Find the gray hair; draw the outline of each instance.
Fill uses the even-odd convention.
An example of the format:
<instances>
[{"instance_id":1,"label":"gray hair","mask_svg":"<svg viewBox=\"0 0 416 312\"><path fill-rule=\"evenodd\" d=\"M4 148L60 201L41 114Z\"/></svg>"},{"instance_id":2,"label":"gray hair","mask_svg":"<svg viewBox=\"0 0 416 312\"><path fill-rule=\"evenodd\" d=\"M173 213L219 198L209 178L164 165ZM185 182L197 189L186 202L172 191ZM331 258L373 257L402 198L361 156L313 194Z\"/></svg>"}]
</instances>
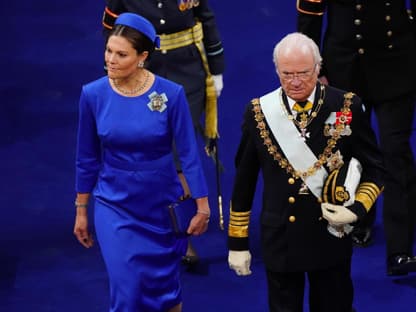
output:
<instances>
[{"instance_id":1,"label":"gray hair","mask_svg":"<svg viewBox=\"0 0 416 312\"><path fill-rule=\"evenodd\" d=\"M278 58L281 53L290 53L293 49L297 49L301 50L305 53L309 53L311 52L314 59L314 63L318 65L318 69L319 71L321 66L322 60L320 53L319 48L313 40L307 36L303 34L298 32L294 32L287 35L277 43L274 49L273 54L273 61L277 70Z\"/></svg>"}]
</instances>

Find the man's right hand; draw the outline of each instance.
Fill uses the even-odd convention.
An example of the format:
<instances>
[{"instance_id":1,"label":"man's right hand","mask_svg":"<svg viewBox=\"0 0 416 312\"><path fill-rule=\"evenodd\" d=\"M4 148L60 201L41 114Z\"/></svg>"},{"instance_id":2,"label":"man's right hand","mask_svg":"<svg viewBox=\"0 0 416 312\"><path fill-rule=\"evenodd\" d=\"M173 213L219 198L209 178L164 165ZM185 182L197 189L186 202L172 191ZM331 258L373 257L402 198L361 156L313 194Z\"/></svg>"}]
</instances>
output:
<instances>
[{"instance_id":1,"label":"man's right hand","mask_svg":"<svg viewBox=\"0 0 416 312\"><path fill-rule=\"evenodd\" d=\"M250 275L251 273L250 267L251 263L251 255L249 251L248 250L240 251L236 251L230 250L229 252L228 259L229 267L235 271L237 275L245 276L246 275Z\"/></svg>"}]
</instances>

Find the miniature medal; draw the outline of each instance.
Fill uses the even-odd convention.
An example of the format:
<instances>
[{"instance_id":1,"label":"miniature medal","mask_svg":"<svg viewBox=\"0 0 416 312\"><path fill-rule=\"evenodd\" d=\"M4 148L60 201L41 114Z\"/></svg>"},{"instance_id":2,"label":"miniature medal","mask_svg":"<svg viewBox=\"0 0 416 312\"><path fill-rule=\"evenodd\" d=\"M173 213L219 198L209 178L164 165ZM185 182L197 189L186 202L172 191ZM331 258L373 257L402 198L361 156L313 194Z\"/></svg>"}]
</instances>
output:
<instances>
[{"instance_id":1,"label":"miniature medal","mask_svg":"<svg viewBox=\"0 0 416 312\"><path fill-rule=\"evenodd\" d=\"M180 11L185 11L187 8L187 2L189 2L189 0L178 0L178 7Z\"/></svg>"},{"instance_id":2,"label":"miniature medal","mask_svg":"<svg viewBox=\"0 0 416 312\"><path fill-rule=\"evenodd\" d=\"M300 188L298 192L299 195L307 195L309 194L309 190L306 184L304 183L302 183Z\"/></svg>"}]
</instances>

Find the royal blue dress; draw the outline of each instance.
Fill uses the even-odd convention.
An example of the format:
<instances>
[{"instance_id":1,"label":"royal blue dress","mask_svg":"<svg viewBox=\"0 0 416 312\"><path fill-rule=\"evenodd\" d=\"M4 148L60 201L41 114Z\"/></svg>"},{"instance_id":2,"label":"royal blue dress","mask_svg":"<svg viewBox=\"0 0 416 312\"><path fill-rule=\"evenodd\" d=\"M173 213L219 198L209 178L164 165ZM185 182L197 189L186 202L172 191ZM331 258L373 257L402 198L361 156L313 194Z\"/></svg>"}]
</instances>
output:
<instances>
[{"instance_id":1,"label":"royal blue dress","mask_svg":"<svg viewBox=\"0 0 416 312\"><path fill-rule=\"evenodd\" d=\"M178 251L178 243L172 231L167 206L178 199L183 193L175 167L172 152L172 145L174 140L184 174L194 198L200 198L208 195L204 174L201 166L192 122L183 87L156 75L155 80L151 88L144 94L137 97L125 97L113 91L107 76L83 86L80 98L78 138L76 162L76 191L80 193L93 193L95 200L95 225L97 238L109 274L111 307L111 312L166 311L182 301L179 278L179 267L181 255Z\"/></svg>"}]
</instances>

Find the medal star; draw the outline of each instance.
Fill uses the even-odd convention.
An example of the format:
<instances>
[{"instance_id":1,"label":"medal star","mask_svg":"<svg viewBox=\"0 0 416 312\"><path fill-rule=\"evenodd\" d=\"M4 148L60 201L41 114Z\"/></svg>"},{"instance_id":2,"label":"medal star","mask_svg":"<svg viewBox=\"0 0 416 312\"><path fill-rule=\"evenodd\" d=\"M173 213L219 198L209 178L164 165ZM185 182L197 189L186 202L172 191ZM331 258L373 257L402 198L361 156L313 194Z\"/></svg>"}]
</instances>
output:
<instances>
[{"instance_id":1,"label":"medal star","mask_svg":"<svg viewBox=\"0 0 416 312\"><path fill-rule=\"evenodd\" d=\"M168 99L165 93L159 94L158 93L154 91L149 95L150 101L147 105L151 111L156 111L163 112L167 107L166 102L168 102Z\"/></svg>"}]
</instances>

